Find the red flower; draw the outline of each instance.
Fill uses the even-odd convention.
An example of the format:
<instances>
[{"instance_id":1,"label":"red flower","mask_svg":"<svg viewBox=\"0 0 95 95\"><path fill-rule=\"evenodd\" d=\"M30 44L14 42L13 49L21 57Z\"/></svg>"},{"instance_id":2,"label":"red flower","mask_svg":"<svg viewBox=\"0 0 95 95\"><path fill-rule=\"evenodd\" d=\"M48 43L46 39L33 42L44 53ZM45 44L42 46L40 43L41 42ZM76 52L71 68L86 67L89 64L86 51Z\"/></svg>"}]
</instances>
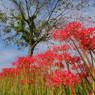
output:
<instances>
[{"instance_id":1,"label":"red flower","mask_svg":"<svg viewBox=\"0 0 95 95\"><path fill-rule=\"evenodd\" d=\"M65 67L63 63L61 62L57 62L52 65L60 68L64 68Z\"/></svg>"},{"instance_id":2,"label":"red flower","mask_svg":"<svg viewBox=\"0 0 95 95\"><path fill-rule=\"evenodd\" d=\"M32 82L33 84L33 80L27 80L27 83L31 84Z\"/></svg>"},{"instance_id":3,"label":"red flower","mask_svg":"<svg viewBox=\"0 0 95 95\"><path fill-rule=\"evenodd\" d=\"M0 79L2 79L5 75L2 71L0 74Z\"/></svg>"},{"instance_id":4,"label":"red flower","mask_svg":"<svg viewBox=\"0 0 95 95\"><path fill-rule=\"evenodd\" d=\"M67 38L67 34L66 31L62 30L56 30L52 35L53 38L61 41L65 40Z\"/></svg>"},{"instance_id":5,"label":"red flower","mask_svg":"<svg viewBox=\"0 0 95 95\"><path fill-rule=\"evenodd\" d=\"M80 82L80 78L76 75L74 74L70 71L55 71L54 75L53 73L53 77L51 77L48 81L48 85L50 81L50 86L51 84L54 85L58 84L63 83L68 86L72 85L76 85L75 84Z\"/></svg>"},{"instance_id":6,"label":"red flower","mask_svg":"<svg viewBox=\"0 0 95 95\"><path fill-rule=\"evenodd\" d=\"M10 83L11 86L15 85L13 84L15 83Z\"/></svg>"},{"instance_id":7,"label":"red flower","mask_svg":"<svg viewBox=\"0 0 95 95\"><path fill-rule=\"evenodd\" d=\"M25 83L25 80L19 80L21 81L18 83L23 84Z\"/></svg>"},{"instance_id":8,"label":"red flower","mask_svg":"<svg viewBox=\"0 0 95 95\"><path fill-rule=\"evenodd\" d=\"M85 67L84 63L80 63L77 65L74 64L71 68L72 69L78 69L85 68Z\"/></svg>"},{"instance_id":9,"label":"red flower","mask_svg":"<svg viewBox=\"0 0 95 95\"><path fill-rule=\"evenodd\" d=\"M30 84L33 83L33 80L20 80L20 82L18 83L22 84L26 83Z\"/></svg>"},{"instance_id":10,"label":"red flower","mask_svg":"<svg viewBox=\"0 0 95 95\"><path fill-rule=\"evenodd\" d=\"M11 77L15 76L19 74L19 72L17 68L3 68L2 70L2 74L3 72L5 76L7 76Z\"/></svg>"}]
</instances>

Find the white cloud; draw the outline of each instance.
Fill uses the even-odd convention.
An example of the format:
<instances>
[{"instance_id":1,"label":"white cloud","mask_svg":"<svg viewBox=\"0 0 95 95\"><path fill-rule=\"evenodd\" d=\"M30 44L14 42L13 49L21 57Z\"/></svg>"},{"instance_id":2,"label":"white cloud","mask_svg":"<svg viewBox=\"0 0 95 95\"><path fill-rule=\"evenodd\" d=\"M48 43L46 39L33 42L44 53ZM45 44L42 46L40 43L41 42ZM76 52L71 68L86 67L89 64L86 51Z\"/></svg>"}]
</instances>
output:
<instances>
[{"instance_id":1,"label":"white cloud","mask_svg":"<svg viewBox=\"0 0 95 95\"><path fill-rule=\"evenodd\" d=\"M5 60L13 59L15 57L15 53L10 50L3 50L2 52L1 50L0 59L0 63L7 61Z\"/></svg>"},{"instance_id":2,"label":"white cloud","mask_svg":"<svg viewBox=\"0 0 95 95\"><path fill-rule=\"evenodd\" d=\"M13 66L9 63L5 63L7 64L0 64L0 72L1 72L3 68L9 68Z\"/></svg>"},{"instance_id":3,"label":"white cloud","mask_svg":"<svg viewBox=\"0 0 95 95\"><path fill-rule=\"evenodd\" d=\"M11 47L5 48L3 44L1 42L0 47L0 70L3 68L11 67L12 65L10 64L16 60L18 56L25 56L26 53L27 55L27 50L26 49L23 51L15 49L17 48Z\"/></svg>"}]
</instances>

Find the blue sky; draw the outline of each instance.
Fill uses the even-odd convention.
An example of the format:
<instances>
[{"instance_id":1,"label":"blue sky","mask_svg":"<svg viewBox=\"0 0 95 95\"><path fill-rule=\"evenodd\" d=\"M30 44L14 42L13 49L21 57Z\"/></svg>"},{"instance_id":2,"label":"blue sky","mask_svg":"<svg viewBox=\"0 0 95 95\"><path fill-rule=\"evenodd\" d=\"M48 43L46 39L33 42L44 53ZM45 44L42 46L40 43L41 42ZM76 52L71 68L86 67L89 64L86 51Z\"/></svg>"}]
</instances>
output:
<instances>
[{"instance_id":1,"label":"blue sky","mask_svg":"<svg viewBox=\"0 0 95 95\"><path fill-rule=\"evenodd\" d=\"M26 48L23 50L17 50L17 47L13 45L9 45L8 47L5 46L5 42L1 39L3 39L1 36L0 41L0 72L2 68L4 68L11 67L11 63L17 59L17 57L22 56L26 56L28 51L28 48ZM40 43L40 45L39 43L35 49L34 54L34 55L42 52L46 51L48 47L47 48L47 43ZM91 8L93 9L87 11L84 15L89 17L90 16L95 18L94 14L95 16L95 11L92 11L95 9ZM6 4L9 6L10 6L10 3ZM0 8L1 9L2 9L1 5Z\"/></svg>"},{"instance_id":2,"label":"blue sky","mask_svg":"<svg viewBox=\"0 0 95 95\"><path fill-rule=\"evenodd\" d=\"M1 37L0 40L0 72L2 68L5 68L12 67L11 63L15 61L19 56L26 56L28 52L28 47L23 50L17 50L17 47L13 45L10 45L6 47L5 44L5 43L2 39ZM34 53L34 55L45 52L48 48L49 49L47 45L47 43L42 43L38 44L35 48Z\"/></svg>"},{"instance_id":3,"label":"blue sky","mask_svg":"<svg viewBox=\"0 0 95 95\"><path fill-rule=\"evenodd\" d=\"M3 42L1 37L0 39L0 69L3 68L7 67L11 67L11 64L10 63L16 60L18 56L25 56L27 53L27 47L24 51L20 50L17 50L16 46L11 45L7 47L5 45L4 40Z\"/></svg>"}]
</instances>

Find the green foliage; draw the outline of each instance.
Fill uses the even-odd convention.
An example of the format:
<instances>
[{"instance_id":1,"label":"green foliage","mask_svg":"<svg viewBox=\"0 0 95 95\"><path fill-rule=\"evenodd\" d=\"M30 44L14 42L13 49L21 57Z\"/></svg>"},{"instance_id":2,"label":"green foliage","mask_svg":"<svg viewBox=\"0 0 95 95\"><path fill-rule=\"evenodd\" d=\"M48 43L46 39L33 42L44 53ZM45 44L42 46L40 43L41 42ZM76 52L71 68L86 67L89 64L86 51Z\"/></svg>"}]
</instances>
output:
<instances>
[{"instance_id":1,"label":"green foliage","mask_svg":"<svg viewBox=\"0 0 95 95\"><path fill-rule=\"evenodd\" d=\"M8 19L6 15L7 14L0 11L0 22L5 23L6 23Z\"/></svg>"},{"instance_id":2,"label":"green foliage","mask_svg":"<svg viewBox=\"0 0 95 95\"><path fill-rule=\"evenodd\" d=\"M15 26L14 29L15 31L20 32L21 32L23 28L20 26Z\"/></svg>"}]
</instances>

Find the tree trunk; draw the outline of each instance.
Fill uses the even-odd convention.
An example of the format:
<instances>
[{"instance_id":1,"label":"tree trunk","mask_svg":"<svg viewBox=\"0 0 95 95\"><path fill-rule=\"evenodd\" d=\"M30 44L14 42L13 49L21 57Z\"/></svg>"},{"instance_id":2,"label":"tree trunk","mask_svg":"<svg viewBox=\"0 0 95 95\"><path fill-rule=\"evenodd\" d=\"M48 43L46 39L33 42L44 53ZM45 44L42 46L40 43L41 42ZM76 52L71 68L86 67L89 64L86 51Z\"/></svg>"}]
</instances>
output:
<instances>
[{"instance_id":1,"label":"tree trunk","mask_svg":"<svg viewBox=\"0 0 95 95\"><path fill-rule=\"evenodd\" d=\"M29 48L27 57L31 57L33 55L34 47L33 48L30 44L29 47Z\"/></svg>"},{"instance_id":2,"label":"tree trunk","mask_svg":"<svg viewBox=\"0 0 95 95\"><path fill-rule=\"evenodd\" d=\"M27 22L29 26L30 30L29 45L28 55L26 56L31 57L33 54L33 52L36 45L35 42L37 41L34 41L34 36L33 38L35 30L35 25L34 20L36 17L35 18L33 14L31 17L31 18L28 19ZM28 16L30 17L29 14Z\"/></svg>"}]
</instances>

